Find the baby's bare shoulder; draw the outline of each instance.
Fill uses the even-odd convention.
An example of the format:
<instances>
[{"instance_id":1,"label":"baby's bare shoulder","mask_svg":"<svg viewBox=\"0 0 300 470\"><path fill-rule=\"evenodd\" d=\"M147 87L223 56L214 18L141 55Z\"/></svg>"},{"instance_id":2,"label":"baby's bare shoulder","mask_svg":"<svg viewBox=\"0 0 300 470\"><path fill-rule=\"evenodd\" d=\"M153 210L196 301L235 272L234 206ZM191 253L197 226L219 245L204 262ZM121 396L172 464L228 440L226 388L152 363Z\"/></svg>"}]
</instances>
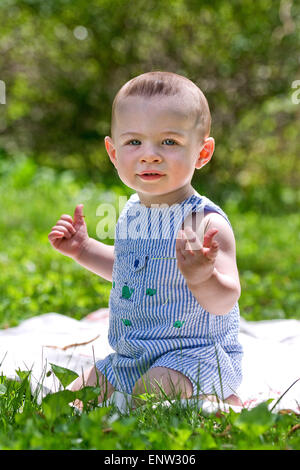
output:
<instances>
[{"instance_id":1,"label":"baby's bare shoulder","mask_svg":"<svg viewBox=\"0 0 300 470\"><path fill-rule=\"evenodd\" d=\"M235 252L236 246L235 241L235 237L233 231L231 227L227 221L221 214L214 212L207 212L204 217L204 235L209 229L214 228L218 229L218 232L215 238L220 244L221 250L227 252L231 252L229 251Z\"/></svg>"}]
</instances>

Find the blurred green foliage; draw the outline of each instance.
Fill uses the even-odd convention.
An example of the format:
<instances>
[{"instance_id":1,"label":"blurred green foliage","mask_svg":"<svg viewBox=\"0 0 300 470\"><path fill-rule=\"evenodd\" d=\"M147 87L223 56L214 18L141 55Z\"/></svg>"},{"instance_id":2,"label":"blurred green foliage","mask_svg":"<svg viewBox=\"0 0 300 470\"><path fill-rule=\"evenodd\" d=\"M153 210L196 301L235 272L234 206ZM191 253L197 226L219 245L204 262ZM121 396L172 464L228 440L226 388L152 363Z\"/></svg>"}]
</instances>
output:
<instances>
[{"instance_id":1,"label":"blurred green foliage","mask_svg":"<svg viewBox=\"0 0 300 470\"><path fill-rule=\"evenodd\" d=\"M52 248L47 236L62 214L74 215L76 204L83 203L89 235L97 240L97 225L107 214L97 217L97 208L100 204L109 203L114 205L117 219L120 210L118 196L126 194L127 187L113 186L108 190L102 183L79 183L71 170L59 171L46 167L38 166L33 160L23 157L16 162L0 161L0 185L2 189L1 202L3 208L0 212L0 328L16 326L19 322L27 318L49 312L55 312L67 315L79 320L91 312L108 305L111 283L90 272ZM226 203L216 200L228 214L235 234L237 250L237 259L242 289L242 293L239 302L241 314L246 320L268 320L276 318L291 318L300 319L300 293L299 289L300 267L300 246L299 242L300 226L299 214L295 213L262 216L254 210L241 214L236 199L228 199ZM103 243L114 244L114 239L104 239Z\"/></svg>"},{"instance_id":2,"label":"blurred green foliage","mask_svg":"<svg viewBox=\"0 0 300 470\"><path fill-rule=\"evenodd\" d=\"M292 102L292 82L300 78L299 63L300 41L300 3L289 0L234 0L230 2L223 0L111 0L0 0L0 15L3 19L0 32L0 79L6 83L7 105L0 105L0 159L18 158L19 153L30 155L34 162L61 170L72 169L79 178L110 185L119 183L118 178L106 154L103 138L110 133L111 105L116 92L127 81L138 74L153 70L169 70L186 76L197 84L207 96L212 112L212 134L216 141L215 155L210 163L195 175L195 185L201 184L208 196L235 199L243 212L250 207L269 213L293 210L299 202L299 128L300 106Z\"/></svg>"},{"instance_id":3,"label":"blurred green foliage","mask_svg":"<svg viewBox=\"0 0 300 470\"><path fill-rule=\"evenodd\" d=\"M77 203L84 203L90 236L96 238L96 207L102 202L116 202L118 195L132 193L120 181L106 153L103 140L110 132L111 105L116 93L125 82L138 74L153 70L168 70L187 76L201 88L208 98L212 115L212 134L217 144L212 161L194 176L193 184L200 193L206 195L226 210L233 225L237 242L237 255L242 285L241 312L246 319L299 318L299 218L297 213L300 196L299 183L299 128L300 104L293 102L293 82L300 78L299 64L300 50L300 3L289 0L233 0L229 2L222 0L111 0L0 0L0 11L0 78L6 85L6 105L0 105L0 193L2 208L0 212L0 256L1 278L0 327L11 326L33 315L54 311L78 318L108 303L110 284L56 253L48 243L47 234L62 213L72 214Z\"/></svg>"}]
</instances>

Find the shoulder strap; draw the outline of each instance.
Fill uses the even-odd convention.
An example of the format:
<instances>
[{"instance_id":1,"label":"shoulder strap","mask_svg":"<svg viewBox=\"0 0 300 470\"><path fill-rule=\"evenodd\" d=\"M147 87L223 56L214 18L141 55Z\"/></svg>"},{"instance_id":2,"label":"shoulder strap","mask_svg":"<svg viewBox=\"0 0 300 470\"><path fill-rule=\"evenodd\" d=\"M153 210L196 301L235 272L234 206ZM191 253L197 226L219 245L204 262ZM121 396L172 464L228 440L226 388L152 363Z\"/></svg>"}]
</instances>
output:
<instances>
[{"instance_id":1,"label":"shoulder strap","mask_svg":"<svg viewBox=\"0 0 300 470\"><path fill-rule=\"evenodd\" d=\"M204 215L209 212L213 212L218 213L223 216L230 226L232 228L230 221L226 213L216 204L208 198L197 193L196 196L199 201L200 202L196 205L194 213L195 212L202 211L204 210Z\"/></svg>"}]
</instances>

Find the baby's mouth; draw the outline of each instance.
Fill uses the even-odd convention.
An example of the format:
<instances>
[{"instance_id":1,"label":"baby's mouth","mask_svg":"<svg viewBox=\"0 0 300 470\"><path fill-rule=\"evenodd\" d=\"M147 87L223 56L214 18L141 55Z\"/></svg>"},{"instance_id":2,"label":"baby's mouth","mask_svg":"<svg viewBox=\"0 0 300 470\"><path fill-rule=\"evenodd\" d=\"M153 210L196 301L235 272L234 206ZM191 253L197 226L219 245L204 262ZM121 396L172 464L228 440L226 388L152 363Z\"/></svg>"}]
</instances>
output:
<instances>
[{"instance_id":1,"label":"baby's mouth","mask_svg":"<svg viewBox=\"0 0 300 470\"><path fill-rule=\"evenodd\" d=\"M164 175L163 173L157 172L144 172L140 174L137 175L143 180L146 181L154 180L157 180L163 177Z\"/></svg>"}]
</instances>

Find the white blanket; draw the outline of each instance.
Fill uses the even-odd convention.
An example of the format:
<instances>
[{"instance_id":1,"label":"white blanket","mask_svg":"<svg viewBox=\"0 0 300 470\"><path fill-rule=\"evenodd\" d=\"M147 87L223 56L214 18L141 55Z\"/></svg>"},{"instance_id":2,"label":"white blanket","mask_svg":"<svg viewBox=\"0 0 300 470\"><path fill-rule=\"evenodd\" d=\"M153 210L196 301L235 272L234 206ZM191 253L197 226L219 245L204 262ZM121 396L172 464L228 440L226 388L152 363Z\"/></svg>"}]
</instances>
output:
<instances>
[{"instance_id":1,"label":"white blanket","mask_svg":"<svg viewBox=\"0 0 300 470\"><path fill-rule=\"evenodd\" d=\"M62 366L79 373L93 364L95 360L103 358L112 351L107 339L108 327L108 309L99 309L80 321L71 318L57 313L48 313L23 321L19 326L0 331L0 373L10 378L17 378L16 370L32 370L31 377L32 392L37 392L40 400L46 394L60 390L60 385L54 374L47 374L51 369L50 363ZM294 320L275 320L255 322L249 322L241 318L240 333L240 341L244 348L243 369L243 380L242 384L237 392L245 407L250 408L261 402L270 398L274 399L269 408L273 408L278 399L282 396L273 410L288 409L300 414L300 321ZM236 411L241 411L241 407L231 407Z\"/></svg>"}]
</instances>

